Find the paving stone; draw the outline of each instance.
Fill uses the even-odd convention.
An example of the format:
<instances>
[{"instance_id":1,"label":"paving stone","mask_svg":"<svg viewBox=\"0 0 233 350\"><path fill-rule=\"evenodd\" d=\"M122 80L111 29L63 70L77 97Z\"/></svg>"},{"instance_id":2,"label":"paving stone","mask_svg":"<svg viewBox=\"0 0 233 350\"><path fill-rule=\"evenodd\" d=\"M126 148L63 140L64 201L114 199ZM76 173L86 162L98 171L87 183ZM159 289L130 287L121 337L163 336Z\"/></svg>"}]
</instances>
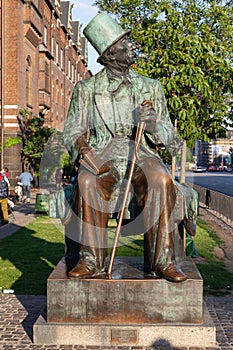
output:
<instances>
[{"instance_id":1,"label":"paving stone","mask_svg":"<svg viewBox=\"0 0 233 350\"><path fill-rule=\"evenodd\" d=\"M133 346L131 347L92 347L94 346L84 347L80 345L68 346L46 345L35 345L32 341L32 328L34 323L46 305L46 296L28 296L6 295L1 294L0 297L0 350L51 350L116 350L169 350L172 348L168 345L156 345L151 348L145 348ZM210 314L214 322L216 329L216 335L217 341L216 348L194 348L175 348L172 350L233 350L233 297L232 295L224 297L205 297L205 301Z\"/></svg>"}]
</instances>

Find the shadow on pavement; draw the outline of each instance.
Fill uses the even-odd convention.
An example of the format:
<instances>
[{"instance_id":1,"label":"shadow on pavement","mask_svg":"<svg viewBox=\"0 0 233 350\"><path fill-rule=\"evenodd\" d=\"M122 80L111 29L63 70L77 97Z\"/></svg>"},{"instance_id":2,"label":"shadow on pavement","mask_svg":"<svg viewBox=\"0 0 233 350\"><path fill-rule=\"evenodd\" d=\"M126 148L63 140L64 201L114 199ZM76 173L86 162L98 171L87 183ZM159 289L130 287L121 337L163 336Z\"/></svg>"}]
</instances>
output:
<instances>
[{"instance_id":1,"label":"shadow on pavement","mask_svg":"<svg viewBox=\"0 0 233 350\"><path fill-rule=\"evenodd\" d=\"M42 317L46 319L46 296L42 295L38 296L18 295L17 294L17 298L27 312L27 316L25 318L22 322L22 325L24 329L28 336L31 340L33 343L33 326L39 316L42 315Z\"/></svg>"}]
</instances>

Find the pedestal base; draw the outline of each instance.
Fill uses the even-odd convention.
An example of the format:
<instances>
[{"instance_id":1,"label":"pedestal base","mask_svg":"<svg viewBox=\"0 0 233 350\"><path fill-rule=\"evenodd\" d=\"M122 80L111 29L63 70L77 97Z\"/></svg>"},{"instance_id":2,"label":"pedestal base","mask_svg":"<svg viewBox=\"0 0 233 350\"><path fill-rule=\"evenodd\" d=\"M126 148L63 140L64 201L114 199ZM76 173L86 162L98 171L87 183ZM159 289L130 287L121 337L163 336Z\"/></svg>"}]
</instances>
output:
<instances>
[{"instance_id":1,"label":"pedestal base","mask_svg":"<svg viewBox=\"0 0 233 350\"><path fill-rule=\"evenodd\" d=\"M61 323L46 323L41 315L34 326L34 344L78 345L87 346L126 346L149 347L155 347L159 345L170 345L174 347L216 347L216 334L215 327L206 309L204 316L204 322L202 325L182 324L146 324L137 325L91 324Z\"/></svg>"},{"instance_id":2,"label":"pedestal base","mask_svg":"<svg viewBox=\"0 0 233 350\"><path fill-rule=\"evenodd\" d=\"M174 283L161 279L150 278L144 275L143 268L143 258L116 258L111 279L104 275L86 279L72 279L67 277L65 264L61 260L49 277L47 283L47 322L40 316L34 326L34 344L54 344L90 346L142 346L151 347L156 345L169 343L173 346L180 347L215 347L216 337L215 328L207 310L203 311L203 281L195 265L189 257L180 264L189 279L180 283Z\"/></svg>"},{"instance_id":3,"label":"pedestal base","mask_svg":"<svg viewBox=\"0 0 233 350\"><path fill-rule=\"evenodd\" d=\"M138 323L143 324L175 322L201 324L203 321L203 281L195 265L189 257L180 264L183 270L189 278L185 281L180 283L169 282L164 279L156 279L144 275L143 268L143 258L127 257L116 258L111 279L106 275L96 276L95 278L79 279L72 279L67 277L65 264L61 261L57 266L49 277L47 283L47 322L64 322L99 323L129 324Z\"/></svg>"}]
</instances>

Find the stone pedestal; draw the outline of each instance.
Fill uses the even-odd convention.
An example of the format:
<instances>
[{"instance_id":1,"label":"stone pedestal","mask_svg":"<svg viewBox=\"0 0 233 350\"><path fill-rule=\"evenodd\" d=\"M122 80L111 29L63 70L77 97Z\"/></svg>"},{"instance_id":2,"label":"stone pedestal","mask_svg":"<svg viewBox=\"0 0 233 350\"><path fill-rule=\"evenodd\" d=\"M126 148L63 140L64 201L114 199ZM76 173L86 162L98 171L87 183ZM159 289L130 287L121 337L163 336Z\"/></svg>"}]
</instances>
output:
<instances>
[{"instance_id":1,"label":"stone pedestal","mask_svg":"<svg viewBox=\"0 0 233 350\"><path fill-rule=\"evenodd\" d=\"M65 264L61 261L49 277L47 283L47 322L66 322L130 324L135 323L163 323L168 322L195 323L203 323L203 282L197 269L191 259L187 259L182 262L181 266L183 270L190 278L183 283L175 283L169 282L164 279L155 279L144 276L143 267L143 259L127 258L117 258L115 262L111 280L105 275L84 279L71 279L66 276L66 271Z\"/></svg>"},{"instance_id":2,"label":"stone pedestal","mask_svg":"<svg viewBox=\"0 0 233 350\"><path fill-rule=\"evenodd\" d=\"M143 268L143 258L116 258L111 280L105 274L94 278L82 279L71 279L66 276L65 264L61 260L48 279L47 286L47 321L40 317L34 326L34 342L38 344L59 344L103 346L121 345L150 346L160 341L166 341L175 346L192 346L215 347L215 329L206 310L204 314L203 299L203 281L194 263L188 257L180 265L189 278L183 283L174 283L161 279L150 278L144 275Z\"/></svg>"}]
</instances>

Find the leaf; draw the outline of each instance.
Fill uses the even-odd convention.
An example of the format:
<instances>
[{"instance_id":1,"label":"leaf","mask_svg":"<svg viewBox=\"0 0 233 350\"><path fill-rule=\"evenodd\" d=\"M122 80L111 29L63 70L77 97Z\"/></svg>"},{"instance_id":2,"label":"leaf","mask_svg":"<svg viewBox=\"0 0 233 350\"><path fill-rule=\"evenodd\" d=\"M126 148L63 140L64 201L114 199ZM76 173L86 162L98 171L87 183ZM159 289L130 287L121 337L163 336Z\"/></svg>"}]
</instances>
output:
<instances>
[{"instance_id":1,"label":"leaf","mask_svg":"<svg viewBox=\"0 0 233 350\"><path fill-rule=\"evenodd\" d=\"M182 137L188 140L203 139L208 138L208 130L221 128L223 123L229 124L233 121L232 108L232 78L233 74L232 55L232 41L233 37L232 16L232 6L222 6L220 1L186 1L164 0L160 1L138 0L111 1L107 0L99 0L95 2L101 10L106 10L118 17L123 27L132 29L131 37L141 45L136 71L154 79L159 79L163 86L168 103L169 112L172 120L177 119L178 129ZM215 121L209 117L218 110L218 117ZM218 124L213 127L212 122Z\"/></svg>"}]
</instances>

